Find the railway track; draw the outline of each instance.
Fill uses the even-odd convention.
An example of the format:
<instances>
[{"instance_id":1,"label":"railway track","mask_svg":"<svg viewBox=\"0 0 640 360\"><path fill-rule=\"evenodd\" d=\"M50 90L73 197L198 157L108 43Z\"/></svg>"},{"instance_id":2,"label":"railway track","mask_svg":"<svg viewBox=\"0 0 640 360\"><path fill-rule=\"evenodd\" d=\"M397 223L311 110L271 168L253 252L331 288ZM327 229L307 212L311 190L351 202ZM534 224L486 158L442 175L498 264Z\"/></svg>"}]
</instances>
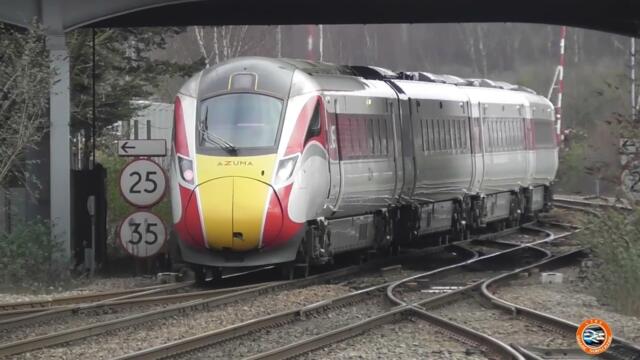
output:
<instances>
[{"instance_id":1,"label":"railway track","mask_svg":"<svg viewBox=\"0 0 640 360\"><path fill-rule=\"evenodd\" d=\"M600 201L592 201L584 199L578 199L570 197L558 195L555 195L553 200L554 204L567 205L580 207L593 208L603 208L601 209L612 208L629 211L634 209L624 203L612 202L608 200L606 202Z\"/></svg>"},{"instance_id":2,"label":"railway track","mask_svg":"<svg viewBox=\"0 0 640 360\"><path fill-rule=\"evenodd\" d=\"M57 307L67 305L83 304L102 301L127 299L158 294L160 293L174 291L193 286L194 282L190 281L177 284L168 284L137 288L100 292L59 297L44 300L24 301L4 303L0 303L0 318L4 312L15 311L32 312L43 311L53 307Z\"/></svg>"},{"instance_id":3,"label":"railway track","mask_svg":"<svg viewBox=\"0 0 640 360\"><path fill-rule=\"evenodd\" d=\"M372 261L359 266L352 266L308 277L303 279L256 285L241 289L229 289L211 290L207 296L202 297L202 293L196 295L202 298L120 318L102 322L55 331L49 334L25 338L0 344L0 356L14 355L32 351L42 348L95 336L121 329L133 327L156 320L207 310L239 301L264 296L272 293L327 283L358 274L369 272L410 259L426 252L418 252L391 258ZM161 302L169 298L173 301L179 297L195 296L188 293L141 299L132 299L121 302L109 302L97 304L90 304L82 309L90 309L107 308L113 306L129 306L134 303L138 304L142 303ZM4 327L0 326L0 331L15 331L13 329L40 323L39 320L52 320L41 314L34 314L26 319L7 319ZM77 313L68 308L52 309L52 312L58 311L62 314Z\"/></svg>"},{"instance_id":4,"label":"railway track","mask_svg":"<svg viewBox=\"0 0 640 360\"><path fill-rule=\"evenodd\" d=\"M117 357L121 359L151 359L177 356L198 358L203 355L210 358L246 357L252 359L265 359L289 357L304 354L358 335L386 324L401 322L408 319L427 323L458 340L477 349L488 357L510 359L542 359L544 354L534 347L511 343L432 313L443 304L452 304L453 300L468 297L482 297L482 304L504 314L517 315L519 321L528 321L538 326L567 334L571 331L565 320L563 329L550 323L562 320L491 297L491 290L498 285L529 270L559 263L580 253L581 249L548 245L565 238L579 230L567 224L546 224L556 229L556 233L528 224L528 231L547 234L544 239L521 239L516 242L496 239L501 236L515 234L513 228L498 234L488 234L479 238L484 241L468 241L465 245L452 247L452 251L465 260L432 270L355 291L310 305L241 321L229 326ZM202 299L120 319L67 330L52 334L0 345L0 355L19 354L128 327L134 327L155 320L210 308L279 291L335 281L366 271L360 267L353 267L305 279L257 286L219 296ZM430 278L433 291L428 298L404 298L410 291L402 291L403 297L396 296L396 290L400 285L412 282L422 286L420 278ZM640 350L621 339L616 339L610 358L621 359L623 354L640 354ZM526 267L507 261L502 268L496 269L486 265L519 253L519 260L527 253L528 263ZM463 281L455 281L457 272L473 274ZM238 354L239 344L252 344L250 350ZM386 264L366 264L370 270L390 265L387 260ZM482 252L472 251L473 247L482 248ZM265 344L263 339L271 339L270 345ZM496 251L485 251L492 246ZM396 259L401 263L407 259ZM389 302L395 306L389 309Z\"/></svg>"},{"instance_id":5,"label":"railway track","mask_svg":"<svg viewBox=\"0 0 640 360\"><path fill-rule=\"evenodd\" d=\"M403 279L378 285L370 288L354 292L326 301L281 313L252 320L225 328L123 356L118 359L151 359L168 357L191 352L197 349L206 348L194 354L194 358L204 357L217 358L247 356L247 354L231 352L238 349L240 342L245 343L262 342L271 346L279 344L273 339L291 339L290 333L309 333L309 327L315 331L326 328L324 333L306 338L299 341L263 351L256 351L261 346L253 346L255 354L246 357L252 359L270 359L290 357L300 355L362 333L379 326L409 318L427 319L442 326L443 319L436 319L417 305L438 301L454 294L464 294L474 289L479 289L482 283L476 281L443 295L435 295L431 299L412 304L400 303L390 311L386 303L395 286L404 282L412 281L429 276L440 276L482 263L518 251L532 252L533 244L496 243L490 242L508 248L483 256L465 247L458 247L458 251L465 252L466 260ZM487 353L498 354L503 358L520 358L516 350L483 334L459 327L456 331L464 334ZM340 328L331 327L321 324L324 318L342 318L341 323L350 323ZM363 308L355 315L364 315L365 320L354 321L353 312L341 311L348 307L359 307ZM571 233L567 232L559 236L551 234L544 239L532 242L540 244L565 237ZM549 251L539 249L538 257L549 257ZM306 330L304 324L313 322ZM345 314L352 316L343 318Z\"/></svg>"}]
</instances>

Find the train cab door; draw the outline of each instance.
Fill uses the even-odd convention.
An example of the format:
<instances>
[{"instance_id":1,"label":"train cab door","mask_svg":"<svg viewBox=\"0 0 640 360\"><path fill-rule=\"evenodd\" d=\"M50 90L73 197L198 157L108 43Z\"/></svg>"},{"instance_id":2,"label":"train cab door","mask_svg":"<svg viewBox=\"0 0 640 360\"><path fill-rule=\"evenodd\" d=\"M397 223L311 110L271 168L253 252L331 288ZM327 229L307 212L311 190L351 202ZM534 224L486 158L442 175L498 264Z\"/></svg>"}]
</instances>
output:
<instances>
[{"instance_id":1,"label":"train cab door","mask_svg":"<svg viewBox=\"0 0 640 360\"><path fill-rule=\"evenodd\" d=\"M472 191L480 191L482 185L484 174L484 150L485 152L483 137L482 113L483 105L478 102L470 102L470 106L471 108L469 122L470 120L471 138L472 160L472 170L473 168L471 185Z\"/></svg>"},{"instance_id":2,"label":"train cab door","mask_svg":"<svg viewBox=\"0 0 640 360\"><path fill-rule=\"evenodd\" d=\"M340 164L339 134L338 123L338 114L345 105L345 100L343 96L324 96L326 115L326 126L327 140L328 164L330 176L330 183L327 204L331 209L337 209L341 198L342 178L342 170Z\"/></svg>"}]
</instances>

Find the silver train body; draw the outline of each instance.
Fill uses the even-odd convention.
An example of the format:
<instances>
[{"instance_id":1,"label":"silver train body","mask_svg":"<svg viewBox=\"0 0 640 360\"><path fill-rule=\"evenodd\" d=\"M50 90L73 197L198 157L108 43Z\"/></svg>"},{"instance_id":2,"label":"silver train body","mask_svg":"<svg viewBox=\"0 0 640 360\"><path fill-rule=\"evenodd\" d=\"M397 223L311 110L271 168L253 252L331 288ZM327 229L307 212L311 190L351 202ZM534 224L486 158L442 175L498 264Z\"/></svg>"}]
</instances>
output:
<instances>
[{"instance_id":1,"label":"silver train body","mask_svg":"<svg viewBox=\"0 0 640 360\"><path fill-rule=\"evenodd\" d=\"M212 267L250 266L288 262L323 263L344 252L367 249L393 249L403 245L440 245L465 238L471 230L489 225L514 226L526 217L547 209L551 198L550 186L557 172L558 153L553 106L547 99L521 87L485 80L466 80L450 76L421 73L395 73L375 67L342 66L298 60L248 57L234 59L206 70L189 80L177 97L172 175L172 199L175 228L182 256L187 262ZM260 120L263 115L235 115L255 102L268 109L272 122ZM216 130L216 122L235 117L223 128ZM256 138L255 143L233 144L245 141L240 136ZM263 138L264 130L275 135ZM271 97L259 100L248 96Z\"/></svg>"}]
</instances>

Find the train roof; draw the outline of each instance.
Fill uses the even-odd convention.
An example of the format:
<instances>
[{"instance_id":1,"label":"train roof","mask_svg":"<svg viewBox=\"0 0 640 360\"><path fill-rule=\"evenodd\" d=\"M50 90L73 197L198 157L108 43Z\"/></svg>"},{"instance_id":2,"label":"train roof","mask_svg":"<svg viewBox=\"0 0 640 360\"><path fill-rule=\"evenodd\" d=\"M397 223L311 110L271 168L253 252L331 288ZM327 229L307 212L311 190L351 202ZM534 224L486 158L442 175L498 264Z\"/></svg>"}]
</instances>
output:
<instances>
[{"instance_id":1,"label":"train roof","mask_svg":"<svg viewBox=\"0 0 640 360\"><path fill-rule=\"evenodd\" d=\"M275 66L285 73L293 73L296 69L312 77L319 87L328 90L358 90L367 86L355 79L357 78L368 80L408 80L412 81L452 85L466 87L488 88L508 90L525 93L538 96L536 92L526 87L505 82L480 78L463 78L447 74L437 74L420 71L395 72L381 67L353 65L338 65L326 62L287 58L249 57L238 57L204 70L201 74L202 79L207 79L208 75L226 69L237 71L241 69L243 62L248 62L266 65L270 64ZM283 83L276 78L269 80L270 85L281 84L275 89L268 89L279 93L284 93ZM216 89L207 89L207 94Z\"/></svg>"},{"instance_id":2,"label":"train roof","mask_svg":"<svg viewBox=\"0 0 640 360\"><path fill-rule=\"evenodd\" d=\"M470 78L466 79L452 75L446 74L437 74L426 72L395 72L386 68L371 66L349 65L338 65L323 62L295 59L282 58L277 60L287 63L310 75L338 75L355 76L370 80L378 80L397 79L449 84L460 86L467 86L493 88L524 92L532 94L538 94L533 90L523 86L502 81L479 78Z\"/></svg>"}]
</instances>

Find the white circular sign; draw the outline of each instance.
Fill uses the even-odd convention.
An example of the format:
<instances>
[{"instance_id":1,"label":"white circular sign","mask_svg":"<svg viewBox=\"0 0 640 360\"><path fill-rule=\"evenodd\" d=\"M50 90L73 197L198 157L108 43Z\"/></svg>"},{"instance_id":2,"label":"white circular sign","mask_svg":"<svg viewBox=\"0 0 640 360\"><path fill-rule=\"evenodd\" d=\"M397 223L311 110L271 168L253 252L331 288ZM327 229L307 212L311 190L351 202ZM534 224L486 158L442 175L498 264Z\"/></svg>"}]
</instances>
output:
<instances>
[{"instance_id":1,"label":"white circular sign","mask_svg":"<svg viewBox=\"0 0 640 360\"><path fill-rule=\"evenodd\" d=\"M166 188L166 177L162 168L154 161L147 159L137 159L127 164L123 169L120 175L120 191L127 202L136 207L148 208L158 203L164 195Z\"/></svg>"},{"instance_id":2,"label":"white circular sign","mask_svg":"<svg viewBox=\"0 0 640 360\"><path fill-rule=\"evenodd\" d=\"M164 222L156 215L150 212L144 211L138 211L127 216L120 225L119 232L119 236L121 244L128 253L137 257L147 257L155 255L163 246L166 241L166 228Z\"/></svg>"}]
</instances>

